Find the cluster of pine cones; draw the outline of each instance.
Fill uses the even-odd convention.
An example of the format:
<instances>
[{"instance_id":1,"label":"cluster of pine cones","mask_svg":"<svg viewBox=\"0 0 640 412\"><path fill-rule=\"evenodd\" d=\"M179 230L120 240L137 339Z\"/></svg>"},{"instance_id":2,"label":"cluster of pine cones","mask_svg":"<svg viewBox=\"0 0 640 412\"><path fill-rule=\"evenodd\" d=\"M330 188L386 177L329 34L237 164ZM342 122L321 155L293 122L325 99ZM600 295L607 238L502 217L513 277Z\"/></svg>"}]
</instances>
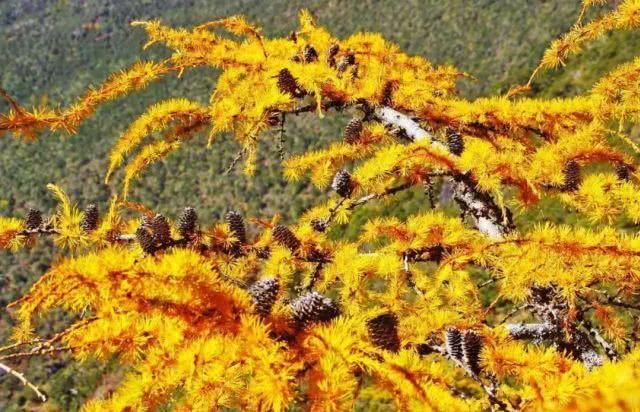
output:
<instances>
[{"instance_id":1,"label":"cluster of pine cones","mask_svg":"<svg viewBox=\"0 0 640 412\"><path fill-rule=\"evenodd\" d=\"M280 91L290 95L295 98L299 98L304 97L307 93L297 80L287 68L282 68L277 75L277 85ZM328 48L326 59L327 64L336 69L339 73L343 73L350 67L357 66L354 53L348 52L337 61L336 58L340 50L339 44L334 43ZM302 56L296 55L291 59L296 62L311 63L319 60L319 55L316 49L311 45L306 44L303 49ZM297 33L292 33L289 37L292 41L297 42ZM390 91L385 93L392 93Z\"/></svg>"},{"instance_id":2,"label":"cluster of pine cones","mask_svg":"<svg viewBox=\"0 0 640 412\"><path fill-rule=\"evenodd\" d=\"M301 295L290 303L293 323L295 327L302 328L312 323L327 322L337 317L340 313L339 308L335 301L314 291L310 291ZM266 317L271 312L272 308L276 301L280 290L280 284L277 278L267 278L254 283L247 291L251 297L256 313Z\"/></svg>"},{"instance_id":3,"label":"cluster of pine cones","mask_svg":"<svg viewBox=\"0 0 640 412\"><path fill-rule=\"evenodd\" d=\"M177 241L171 237L171 228L168 221L164 215L157 213L154 217L147 216L143 216L141 220L141 224L136 231L135 236L143 251L148 254L152 254L161 249L174 245ZM235 240L234 244L228 251L231 255L238 256L242 253L241 246L247 242L246 228L242 217L237 211L230 211L225 215L225 220L228 225ZM198 231L198 216L196 210L191 207L185 207L177 221L177 229L182 241L190 241L196 238Z\"/></svg>"},{"instance_id":4,"label":"cluster of pine cones","mask_svg":"<svg viewBox=\"0 0 640 412\"><path fill-rule=\"evenodd\" d=\"M87 234L96 230L99 223L99 214L97 206L94 204L89 204L84 211L80 222L80 226L83 232ZM24 225L25 229L29 231L34 231L52 229L51 225L46 225L41 211L30 207L24 220L25 224Z\"/></svg>"}]
</instances>

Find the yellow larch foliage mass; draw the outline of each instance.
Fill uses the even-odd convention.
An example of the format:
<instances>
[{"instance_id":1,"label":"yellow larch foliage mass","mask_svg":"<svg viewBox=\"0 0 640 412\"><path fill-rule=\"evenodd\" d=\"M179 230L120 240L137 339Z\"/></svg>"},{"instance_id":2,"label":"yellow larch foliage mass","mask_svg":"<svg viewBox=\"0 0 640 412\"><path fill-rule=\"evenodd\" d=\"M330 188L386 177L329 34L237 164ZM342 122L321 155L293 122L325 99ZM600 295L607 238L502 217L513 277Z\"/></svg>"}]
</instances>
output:
<instances>
[{"instance_id":1,"label":"yellow larch foliage mass","mask_svg":"<svg viewBox=\"0 0 640 412\"><path fill-rule=\"evenodd\" d=\"M147 47L163 43L173 54L162 62L141 62L107 79L68 108L24 108L1 90L11 109L0 117L0 133L32 139L45 130L73 132L100 104L143 87L161 76L199 66L215 67L221 73L206 105L179 97L154 104L127 128L112 149L106 179L124 168L123 195L113 197L101 217L94 208L81 211L58 185L48 185L60 205L49 217L32 210L24 219L0 217L0 249L14 251L35 245L40 236L51 236L64 255L20 298L9 305L17 320L13 344L0 349L0 361L68 350L77 359L117 360L129 367L119 387L108 397L87 402L84 411L218 410L283 411L298 407L314 411L344 411L363 405L389 404L406 411L529 410L635 410L640 408L636 314L640 307L640 237L606 226L624 219L640 222L636 146L624 130L638 121L640 94L640 59L625 64L605 76L584 95L559 99L488 97L471 100L458 96L455 83L467 75L450 66L434 66L422 57L410 56L378 34L360 33L339 40L302 10L299 29L285 38L269 38L239 15L187 29L166 27L160 21L136 22L148 35ZM241 216L231 211L222 222L198 222L195 210L188 208L175 220L126 199L129 187L150 164L166 157L200 132L207 132L210 145L219 134L231 133L243 147L248 175L254 171L258 143L289 114L327 116L338 112L354 113L343 140L284 160L283 173L290 181L309 177L320 190L330 186L335 193L287 228L278 217L251 220L250 232ZM392 216L370 218L351 239L337 239L333 227L350 222L358 207L418 186L432 192L434 183L444 182L462 211L462 218L427 209L402 219ZM636 28L640 23L640 2L622 0L614 10L583 24L584 11L605 1L585 0L577 24L546 51L539 69L557 67L589 41L610 30ZM585 228L544 223L526 231L515 228L513 216L550 197L603 227ZM75 321L52 337L38 338L38 327L54 307L76 314ZM21 346L33 346L32 352L14 352Z\"/></svg>"}]
</instances>

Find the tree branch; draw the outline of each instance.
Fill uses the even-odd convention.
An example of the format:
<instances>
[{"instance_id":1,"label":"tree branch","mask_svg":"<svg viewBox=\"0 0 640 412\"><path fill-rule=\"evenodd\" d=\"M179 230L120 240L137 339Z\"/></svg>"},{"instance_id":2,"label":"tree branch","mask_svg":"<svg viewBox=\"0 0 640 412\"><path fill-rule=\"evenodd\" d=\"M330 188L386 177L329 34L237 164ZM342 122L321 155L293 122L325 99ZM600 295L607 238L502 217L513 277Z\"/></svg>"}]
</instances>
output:
<instances>
[{"instance_id":1,"label":"tree branch","mask_svg":"<svg viewBox=\"0 0 640 412\"><path fill-rule=\"evenodd\" d=\"M476 185L469 174L456 174L451 179L454 190L454 198L465 212L471 215L478 230L492 239L501 239L513 229L509 212L505 215L489 195L476 189ZM434 147L447 149L443 144L434 139L433 135L421 127L418 123L408 116L389 107L383 106L375 109L374 117L386 125L400 129L407 137L414 141L429 139Z\"/></svg>"},{"instance_id":2,"label":"tree branch","mask_svg":"<svg viewBox=\"0 0 640 412\"><path fill-rule=\"evenodd\" d=\"M527 339L532 340L537 343L539 343L544 340L550 339L554 339L558 333L557 328L550 324L544 323L521 323L517 324L507 324L506 327L510 335L515 339Z\"/></svg>"}]
</instances>

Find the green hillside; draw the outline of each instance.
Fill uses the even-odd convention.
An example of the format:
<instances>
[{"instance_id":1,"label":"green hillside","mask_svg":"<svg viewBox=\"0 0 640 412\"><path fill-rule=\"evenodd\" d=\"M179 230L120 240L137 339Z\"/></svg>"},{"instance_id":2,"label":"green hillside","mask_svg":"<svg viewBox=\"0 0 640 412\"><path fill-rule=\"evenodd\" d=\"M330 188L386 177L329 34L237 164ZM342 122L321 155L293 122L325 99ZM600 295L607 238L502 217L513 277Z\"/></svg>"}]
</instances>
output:
<instances>
[{"instance_id":1,"label":"green hillside","mask_svg":"<svg viewBox=\"0 0 640 412\"><path fill-rule=\"evenodd\" d=\"M145 39L142 30L130 27L130 21L158 18L174 26L188 26L234 14L242 14L263 27L267 36L286 34L297 26L297 11L308 7L321 22L341 38L358 31L377 31L411 53L423 55L436 64L451 63L479 79L461 83L461 92L470 97L505 92L511 85L526 81L548 43L571 26L579 10L579 0L506 0L394 1L204 0L56 0L0 0L0 85L24 104L38 105L43 99L60 106L71 103L90 85L96 85L110 73L128 66L137 60L163 56L165 52L160 46L141 52ZM215 84L216 72L205 70L187 72L181 80L171 76L142 92L105 105L79 129L77 136L47 135L30 144L7 137L0 139L0 215L22 215L28 206L50 210L55 204L44 185L54 181L82 204L94 201L105 207L107 199L120 188L119 175L109 187L103 183L107 153L121 132L147 105L169 97L186 96L204 103ZM145 202L172 216L185 205L194 205L205 220L218 218L231 207L251 216L280 214L290 222L322 194L305 183L290 185L281 177L274 135L273 143L263 144L257 176L250 181L237 169L228 176L223 175L239 148L231 139L222 137L208 150L204 137L195 140L166 161L151 168L135 186L130 199ZM570 95L586 90L609 69L639 53L639 34L616 33L590 46L584 55L570 63L567 71L542 75L535 85L549 95ZM117 367L107 366L109 374L102 378L102 368L94 364L67 366L61 359L18 365L53 396L45 410L73 410L98 387L103 395L118 377ZM43 247L13 256L0 253L0 305L11 301L48 268L51 253ZM329 118L321 123L301 116L288 125L286 151L294 154L338 138L346 118ZM35 407L31 393L24 390L18 381L4 375L0 377L0 410L11 411ZM417 207L423 200L411 193L393 212L401 215ZM0 342L8 335L11 318L4 312L0 321ZM49 324L52 329L62 314ZM0 112L8 108L0 101ZM558 211L546 210L549 216Z\"/></svg>"}]
</instances>

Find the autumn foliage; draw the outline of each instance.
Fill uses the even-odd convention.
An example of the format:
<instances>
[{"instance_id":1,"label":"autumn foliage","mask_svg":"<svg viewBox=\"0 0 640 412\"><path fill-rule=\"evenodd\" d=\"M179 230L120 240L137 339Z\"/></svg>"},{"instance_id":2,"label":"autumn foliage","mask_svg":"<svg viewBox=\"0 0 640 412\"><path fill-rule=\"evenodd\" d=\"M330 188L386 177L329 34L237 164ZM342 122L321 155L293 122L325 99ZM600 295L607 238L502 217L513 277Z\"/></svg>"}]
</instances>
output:
<instances>
[{"instance_id":1,"label":"autumn foliage","mask_svg":"<svg viewBox=\"0 0 640 412\"><path fill-rule=\"evenodd\" d=\"M122 193L108 204L79 207L55 184L48 187L60 202L57 210L47 215L32 210L20 218L0 217L0 248L13 251L36 245L39 237L52 236L61 258L19 299L9 305L18 322L11 344L0 349L1 366L23 357L69 351L77 360L118 358L128 373L109 398L89 401L84 411L217 410L282 411L294 406L315 411L351 410L363 402L387 402L399 410L634 410L640 407L640 353L635 316L640 308L640 236L617 229L621 221L640 223L640 192L636 144L625 132L640 119L640 58L618 67L581 96L552 99L526 97L530 84L513 88L509 95L468 100L457 95L456 82L470 76L450 66L434 66L422 57L409 56L377 34L361 33L339 40L302 10L298 29L285 38L268 38L238 15L189 29L167 27L159 21L134 22L149 35L146 47L161 43L173 53L165 61L140 62L106 80L67 108L24 108L2 90L11 110L0 116L0 130L18 138L35 139L45 130L71 133L103 103L142 88L158 78L204 65L221 71L207 106L183 97L153 104L120 135L108 158L107 183L123 168ZM295 224L284 225L279 216L246 219L231 209L223 222L208 222L190 205L170 219L128 198L129 189L148 166L174 152L199 133L207 133L214 151L216 137L232 135L239 142L247 176L255 174L258 145L285 127L287 115L330 117L340 113L353 115L342 136L325 148L289 157L282 162L283 174L290 180L307 179L328 192L326 201L307 211ZM549 47L535 73L560 66L587 43L609 31L640 27L640 0L627 0L588 23L583 12L603 1L584 1L584 10L571 30ZM355 240L339 239L331 229L349 223L355 210L372 202L391 201L396 193L423 187L428 192L446 183L463 217L433 208L427 195L422 209L407 218L375 217L364 224ZM561 226L542 221L525 230L513 222L544 199L552 199L588 218L594 227ZM54 336L37 336L38 326L55 307L75 314L75 321ZM484 287L496 288L492 303L480 299Z\"/></svg>"}]
</instances>

